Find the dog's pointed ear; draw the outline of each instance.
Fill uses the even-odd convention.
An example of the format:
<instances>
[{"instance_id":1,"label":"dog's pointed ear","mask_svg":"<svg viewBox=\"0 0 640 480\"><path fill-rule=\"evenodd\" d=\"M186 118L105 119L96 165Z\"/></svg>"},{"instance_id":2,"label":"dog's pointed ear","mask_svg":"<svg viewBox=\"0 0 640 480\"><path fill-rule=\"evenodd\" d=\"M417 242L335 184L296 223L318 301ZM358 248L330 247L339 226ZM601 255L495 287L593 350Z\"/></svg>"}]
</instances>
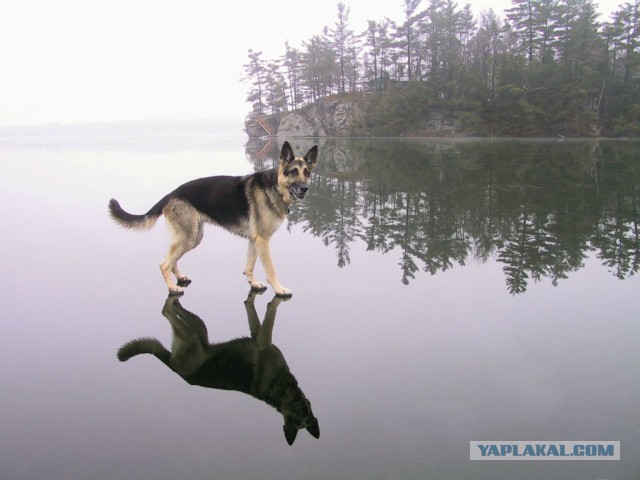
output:
<instances>
[{"instance_id":1,"label":"dog's pointed ear","mask_svg":"<svg viewBox=\"0 0 640 480\"><path fill-rule=\"evenodd\" d=\"M295 157L293 150L287 140L283 144L280 156L280 159L281 163L287 163L293 160Z\"/></svg>"},{"instance_id":2,"label":"dog's pointed ear","mask_svg":"<svg viewBox=\"0 0 640 480\"><path fill-rule=\"evenodd\" d=\"M314 145L303 157L306 162L309 169L311 170L316 167L316 163L318 152L318 146Z\"/></svg>"},{"instance_id":3,"label":"dog's pointed ear","mask_svg":"<svg viewBox=\"0 0 640 480\"><path fill-rule=\"evenodd\" d=\"M296 438L298 431L296 428L290 425L285 424L283 427L284 432L287 443L291 446L294 442Z\"/></svg>"},{"instance_id":4,"label":"dog's pointed ear","mask_svg":"<svg viewBox=\"0 0 640 480\"><path fill-rule=\"evenodd\" d=\"M314 438L319 439L320 435L319 427L317 419L313 417L311 424L306 427L306 429Z\"/></svg>"}]
</instances>

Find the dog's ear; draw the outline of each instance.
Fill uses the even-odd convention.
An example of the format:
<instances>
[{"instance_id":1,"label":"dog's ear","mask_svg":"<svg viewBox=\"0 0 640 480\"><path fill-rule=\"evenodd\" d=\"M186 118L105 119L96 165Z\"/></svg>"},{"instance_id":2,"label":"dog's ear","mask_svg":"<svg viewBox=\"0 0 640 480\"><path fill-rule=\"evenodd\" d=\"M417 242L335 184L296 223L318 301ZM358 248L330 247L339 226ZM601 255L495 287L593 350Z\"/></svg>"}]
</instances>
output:
<instances>
[{"instance_id":1,"label":"dog's ear","mask_svg":"<svg viewBox=\"0 0 640 480\"><path fill-rule=\"evenodd\" d=\"M317 419L313 417L310 425L307 426L306 429L314 438L319 439L320 435L319 427Z\"/></svg>"},{"instance_id":2,"label":"dog's ear","mask_svg":"<svg viewBox=\"0 0 640 480\"><path fill-rule=\"evenodd\" d=\"M311 170L316 167L316 163L318 152L318 146L314 145L303 157L306 162L309 169Z\"/></svg>"},{"instance_id":3,"label":"dog's ear","mask_svg":"<svg viewBox=\"0 0 640 480\"><path fill-rule=\"evenodd\" d=\"M294 442L296 438L298 431L296 428L290 425L285 424L283 427L284 432L287 443L291 446Z\"/></svg>"},{"instance_id":4,"label":"dog's ear","mask_svg":"<svg viewBox=\"0 0 640 480\"><path fill-rule=\"evenodd\" d=\"M295 157L293 150L287 140L283 144L280 156L280 159L281 163L287 163L293 160Z\"/></svg>"}]
</instances>

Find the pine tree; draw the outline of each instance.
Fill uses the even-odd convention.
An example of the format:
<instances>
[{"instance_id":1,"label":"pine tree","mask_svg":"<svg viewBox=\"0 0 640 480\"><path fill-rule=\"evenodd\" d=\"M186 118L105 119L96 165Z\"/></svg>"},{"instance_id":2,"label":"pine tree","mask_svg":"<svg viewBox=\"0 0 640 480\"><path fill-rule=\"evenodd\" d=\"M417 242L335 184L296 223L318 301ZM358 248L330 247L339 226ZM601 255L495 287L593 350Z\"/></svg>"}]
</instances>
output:
<instances>
[{"instance_id":1,"label":"pine tree","mask_svg":"<svg viewBox=\"0 0 640 480\"><path fill-rule=\"evenodd\" d=\"M521 47L526 54L529 64L533 63L538 41L538 37L537 33L538 5L537 0L512 0L513 7L506 11L506 17L510 23L514 31L518 33Z\"/></svg>"},{"instance_id":2,"label":"pine tree","mask_svg":"<svg viewBox=\"0 0 640 480\"><path fill-rule=\"evenodd\" d=\"M338 4L338 19L333 30L331 30L331 35L340 71L339 82L339 93L344 93L346 89L347 70L349 61L353 64L355 59L351 58L350 53L353 47L354 35L353 31L348 28L350 9L342 2Z\"/></svg>"},{"instance_id":3,"label":"pine tree","mask_svg":"<svg viewBox=\"0 0 640 480\"><path fill-rule=\"evenodd\" d=\"M634 0L633 4L628 2L623 5L621 9L616 12L615 19L620 28L621 44L624 53L623 66L623 82L627 82L630 78L632 73L636 71L640 62L639 56L636 50L640 42L640 0Z\"/></svg>"},{"instance_id":4,"label":"pine tree","mask_svg":"<svg viewBox=\"0 0 640 480\"><path fill-rule=\"evenodd\" d=\"M250 83L251 88L247 97L247 101L252 102L252 109L253 113L262 116L265 112L264 94L265 90L266 68L264 60L261 57L263 52L256 52L251 49L248 50L249 61L244 67L246 76L242 79Z\"/></svg>"},{"instance_id":5,"label":"pine tree","mask_svg":"<svg viewBox=\"0 0 640 480\"><path fill-rule=\"evenodd\" d=\"M409 80L413 79L414 71L413 64L415 60L416 51L418 47L418 39L417 24L422 14L418 10L422 0L403 0L404 8L405 20L403 24L399 26L396 32L396 36L401 44L406 60L406 75Z\"/></svg>"},{"instance_id":6,"label":"pine tree","mask_svg":"<svg viewBox=\"0 0 640 480\"><path fill-rule=\"evenodd\" d=\"M282 59L282 64L284 68L287 87L289 92L288 96L289 106L292 111L302 106L304 99L302 91L302 60L300 50L293 48L292 49L287 41L285 45L286 51L284 56Z\"/></svg>"},{"instance_id":7,"label":"pine tree","mask_svg":"<svg viewBox=\"0 0 640 480\"><path fill-rule=\"evenodd\" d=\"M267 64L265 79L265 88L266 92L265 99L271 114L278 113L287 109L286 90L286 83L283 75L277 62L272 61Z\"/></svg>"},{"instance_id":8,"label":"pine tree","mask_svg":"<svg viewBox=\"0 0 640 480\"><path fill-rule=\"evenodd\" d=\"M369 77L376 81L379 77L379 66L380 48L379 29L379 25L376 21L368 20L368 27L364 34L366 41L365 45L369 48L368 53L372 59L372 75Z\"/></svg>"},{"instance_id":9,"label":"pine tree","mask_svg":"<svg viewBox=\"0 0 640 480\"><path fill-rule=\"evenodd\" d=\"M475 71L479 73L481 84L484 89L489 100L492 101L495 97L496 88L498 84L498 65L503 48L502 44L501 31L502 26L501 21L492 9L481 14L479 27L473 42L472 64Z\"/></svg>"},{"instance_id":10,"label":"pine tree","mask_svg":"<svg viewBox=\"0 0 640 480\"><path fill-rule=\"evenodd\" d=\"M303 65L303 79L310 93L311 100L314 101L321 97L331 95L338 86L339 76L339 69L337 63L335 54L328 29L325 27L322 35L315 35L307 42L303 42L304 50L302 55Z\"/></svg>"}]
</instances>

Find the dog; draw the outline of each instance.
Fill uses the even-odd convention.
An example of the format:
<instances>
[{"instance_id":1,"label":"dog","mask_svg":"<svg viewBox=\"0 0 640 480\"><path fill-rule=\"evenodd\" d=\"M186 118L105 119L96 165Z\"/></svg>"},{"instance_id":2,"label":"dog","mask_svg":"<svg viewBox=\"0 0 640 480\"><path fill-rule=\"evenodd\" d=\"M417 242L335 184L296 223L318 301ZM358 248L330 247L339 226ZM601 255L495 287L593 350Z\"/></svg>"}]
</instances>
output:
<instances>
[{"instance_id":1,"label":"dog","mask_svg":"<svg viewBox=\"0 0 640 480\"><path fill-rule=\"evenodd\" d=\"M264 320L261 325L253 302L258 291L251 290L245 304L251 336L215 344L209 343L207 328L200 318L182 307L176 295L169 295L162 310L162 315L170 322L173 332L172 351L167 350L156 338L143 338L130 341L119 349L117 355L119 360L124 362L137 355L145 353L154 355L189 384L209 388L238 391L252 396L270 405L283 415L284 423L283 429L287 444L292 445L296 438L298 431L304 428L315 438L319 438L320 433L317 419L314 415L310 403L300 388L296 379L290 371L281 351L272 344L272 333L278 306L285 299L276 295L268 305Z\"/></svg>"},{"instance_id":2,"label":"dog","mask_svg":"<svg viewBox=\"0 0 640 480\"><path fill-rule=\"evenodd\" d=\"M291 296L292 292L281 285L277 277L271 256L269 242L286 217L293 202L304 198L308 191L311 172L316 166L318 148L316 144L302 157L296 157L289 143L285 141L281 150L279 164L272 169L243 176L215 176L198 179L186 183L164 197L144 215L134 215L126 212L115 199L110 199L109 210L112 218L123 227L134 229L147 229L153 226L160 215L164 215L172 238L168 252L160 267L165 282L171 295L183 295L183 287L190 285L191 280L179 270L177 261L186 253L199 245L203 236L203 224L207 222L218 225L235 234L247 238L249 242L247 258L244 273L252 289L266 291L266 285L255 278L253 270L258 256L261 260L268 282L278 296ZM174 284L171 273L177 278Z\"/></svg>"}]
</instances>

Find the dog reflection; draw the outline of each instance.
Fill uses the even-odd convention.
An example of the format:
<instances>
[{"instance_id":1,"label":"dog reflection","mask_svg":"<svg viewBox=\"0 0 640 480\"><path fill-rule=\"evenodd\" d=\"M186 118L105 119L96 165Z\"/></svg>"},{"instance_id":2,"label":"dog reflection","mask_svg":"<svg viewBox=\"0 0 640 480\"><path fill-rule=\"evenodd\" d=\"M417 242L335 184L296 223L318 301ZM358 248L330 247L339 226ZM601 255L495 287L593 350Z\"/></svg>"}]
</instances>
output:
<instances>
[{"instance_id":1,"label":"dog reflection","mask_svg":"<svg viewBox=\"0 0 640 480\"><path fill-rule=\"evenodd\" d=\"M118 352L118 359L124 362L134 356L145 353L153 354L166 365L190 384L210 388L243 392L267 403L278 410L284 417L284 434L289 445L293 444L299 430L305 428L314 438L319 438L319 426L308 401L288 367L280 350L272 344L272 333L277 309L283 299L275 296L268 305L264 320L261 325L254 304L256 293L252 291L245 302L251 337L245 337L222 343L209 344L207 327L199 317L183 308L175 296L168 297L161 313L170 321L173 332L172 352L167 350L156 338L144 338L133 340L122 346Z\"/></svg>"}]
</instances>

